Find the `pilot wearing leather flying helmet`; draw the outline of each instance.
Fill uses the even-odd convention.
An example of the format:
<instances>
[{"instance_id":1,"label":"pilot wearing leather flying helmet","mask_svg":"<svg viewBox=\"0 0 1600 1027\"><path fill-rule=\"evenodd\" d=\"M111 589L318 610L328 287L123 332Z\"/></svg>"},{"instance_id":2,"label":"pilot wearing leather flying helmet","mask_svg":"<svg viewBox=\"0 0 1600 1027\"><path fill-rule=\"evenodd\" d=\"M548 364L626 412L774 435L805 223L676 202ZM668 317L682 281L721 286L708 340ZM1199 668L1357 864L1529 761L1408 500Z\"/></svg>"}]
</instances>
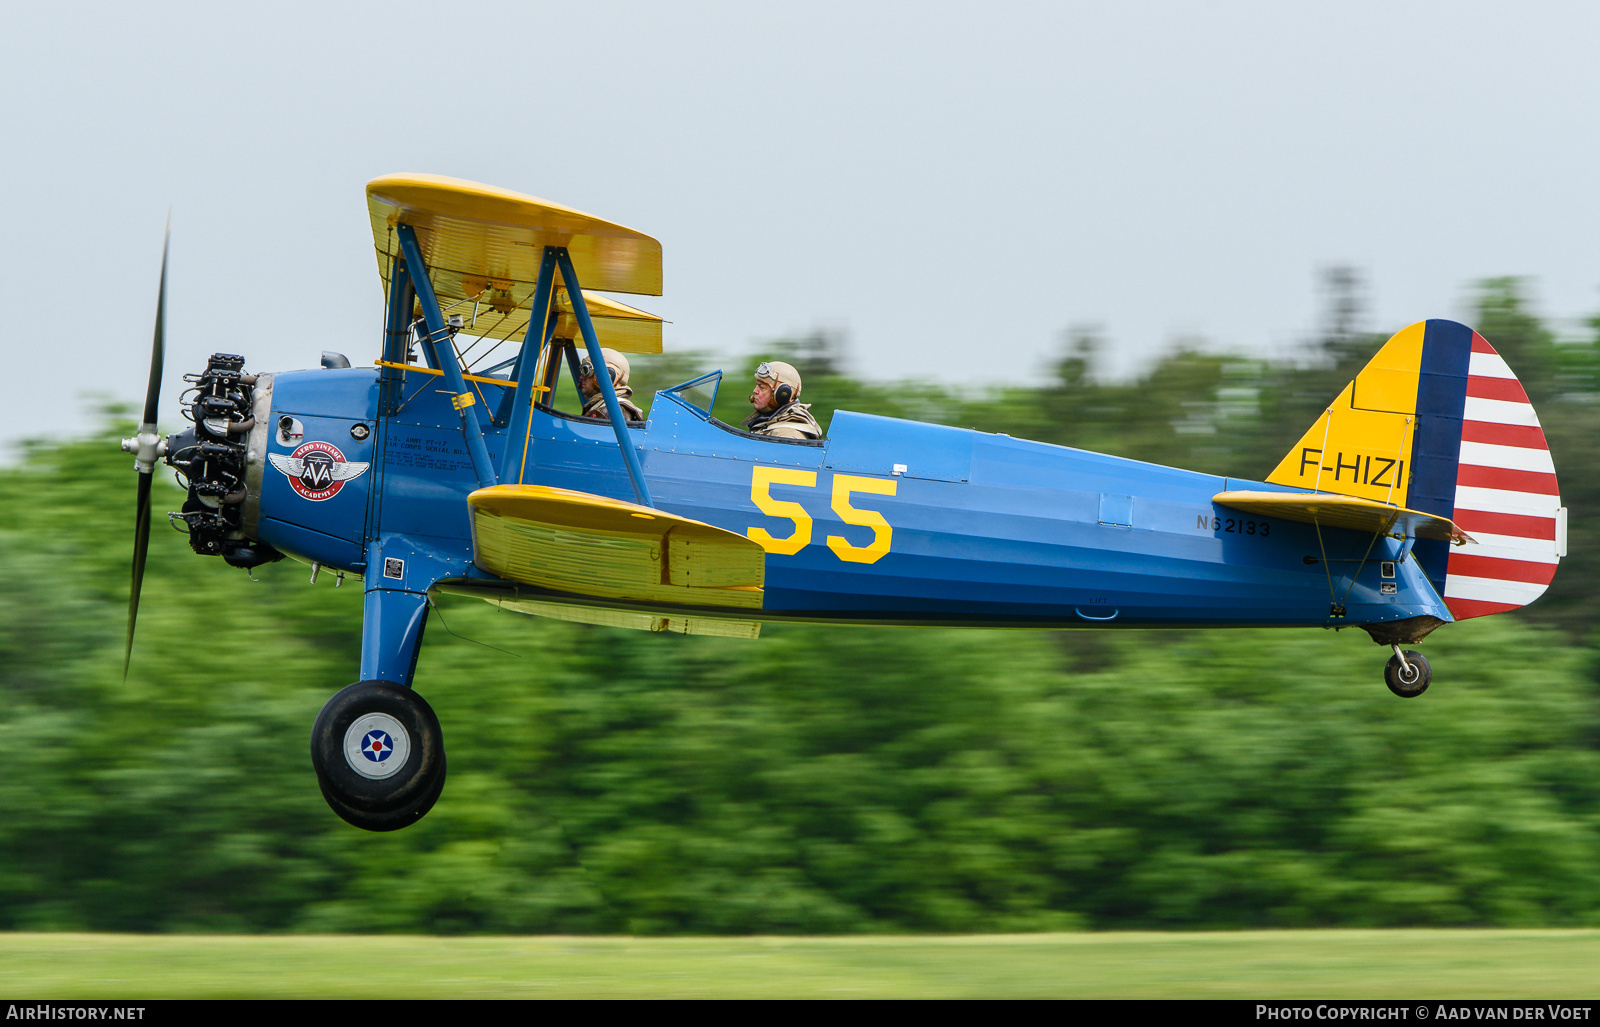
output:
<instances>
[{"instance_id":1,"label":"pilot wearing leather flying helmet","mask_svg":"<svg viewBox=\"0 0 1600 1027\"><path fill-rule=\"evenodd\" d=\"M629 363L621 353L609 348L602 348L601 351L620 407L625 418L632 421L644 421L644 413L631 401L632 391L628 384L630 369ZM582 413L586 418L609 419L604 397L600 389L590 358L585 356L580 363L578 386L584 401Z\"/></svg>"},{"instance_id":2,"label":"pilot wearing leather flying helmet","mask_svg":"<svg viewBox=\"0 0 1600 1027\"><path fill-rule=\"evenodd\" d=\"M745 423L746 430L779 438L800 439L820 439L824 433L810 411L810 405L797 402L802 386L800 375L795 367L782 361L761 362L755 373L755 385L749 400L755 411Z\"/></svg>"}]
</instances>

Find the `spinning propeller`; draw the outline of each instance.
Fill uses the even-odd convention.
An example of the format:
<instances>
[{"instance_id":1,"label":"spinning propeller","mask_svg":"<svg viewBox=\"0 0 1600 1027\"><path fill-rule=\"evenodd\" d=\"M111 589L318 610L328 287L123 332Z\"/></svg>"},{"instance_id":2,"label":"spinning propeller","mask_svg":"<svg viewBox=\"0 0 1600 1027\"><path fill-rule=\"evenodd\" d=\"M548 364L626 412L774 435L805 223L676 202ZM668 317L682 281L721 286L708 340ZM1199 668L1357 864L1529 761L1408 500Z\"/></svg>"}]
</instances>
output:
<instances>
[{"instance_id":1,"label":"spinning propeller","mask_svg":"<svg viewBox=\"0 0 1600 1027\"><path fill-rule=\"evenodd\" d=\"M135 437L121 441L122 450L135 454L135 467L139 474L137 489L135 534L124 670L125 680L129 666L150 534L152 481L157 460L167 452L167 442L157 431L157 411L164 359L164 316L167 255L171 219L164 235L160 282L147 390L142 420Z\"/></svg>"}]
</instances>

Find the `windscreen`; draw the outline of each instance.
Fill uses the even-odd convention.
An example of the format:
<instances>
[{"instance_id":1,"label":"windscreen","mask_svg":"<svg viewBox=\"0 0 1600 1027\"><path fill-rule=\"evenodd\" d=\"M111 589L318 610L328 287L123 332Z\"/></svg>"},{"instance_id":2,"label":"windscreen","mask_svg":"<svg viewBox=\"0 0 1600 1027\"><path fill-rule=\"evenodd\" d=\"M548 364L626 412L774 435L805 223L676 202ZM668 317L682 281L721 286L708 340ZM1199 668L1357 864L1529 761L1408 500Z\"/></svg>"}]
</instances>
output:
<instances>
[{"instance_id":1,"label":"windscreen","mask_svg":"<svg viewBox=\"0 0 1600 1027\"><path fill-rule=\"evenodd\" d=\"M667 390L709 417L713 408L722 372L718 370Z\"/></svg>"}]
</instances>

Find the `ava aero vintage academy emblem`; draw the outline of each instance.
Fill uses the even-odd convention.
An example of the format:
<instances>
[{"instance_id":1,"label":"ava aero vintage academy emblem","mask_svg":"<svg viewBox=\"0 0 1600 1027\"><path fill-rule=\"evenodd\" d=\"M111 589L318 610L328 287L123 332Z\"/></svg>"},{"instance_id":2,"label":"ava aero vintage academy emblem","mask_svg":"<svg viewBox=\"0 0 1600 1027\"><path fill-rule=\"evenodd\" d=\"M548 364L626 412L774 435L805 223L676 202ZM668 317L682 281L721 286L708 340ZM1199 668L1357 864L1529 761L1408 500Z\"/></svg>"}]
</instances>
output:
<instances>
[{"instance_id":1,"label":"ava aero vintage academy emblem","mask_svg":"<svg viewBox=\"0 0 1600 1027\"><path fill-rule=\"evenodd\" d=\"M296 492L308 501L323 501L332 498L340 491L344 483L361 475L367 470L369 463L348 461L337 447L328 442L314 441L302 444L289 455L270 454L269 459L273 466L283 472Z\"/></svg>"}]
</instances>

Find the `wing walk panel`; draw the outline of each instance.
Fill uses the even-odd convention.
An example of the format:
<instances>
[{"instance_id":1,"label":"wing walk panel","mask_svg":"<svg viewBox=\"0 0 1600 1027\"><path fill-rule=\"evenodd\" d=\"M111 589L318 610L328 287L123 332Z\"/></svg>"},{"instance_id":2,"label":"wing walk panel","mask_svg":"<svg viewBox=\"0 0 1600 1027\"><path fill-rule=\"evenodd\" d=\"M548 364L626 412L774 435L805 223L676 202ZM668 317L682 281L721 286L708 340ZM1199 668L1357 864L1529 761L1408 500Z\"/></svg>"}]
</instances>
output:
<instances>
[{"instance_id":1,"label":"wing walk panel","mask_svg":"<svg viewBox=\"0 0 1600 1027\"><path fill-rule=\"evenodd\" d=\"M717 527L647 507L575 491L532 485L504 485L475 491L469 496L476 566L500 577L560 592L691 606L762 609L765 551L752 540Z\"/></svg>"}]
</instances>

